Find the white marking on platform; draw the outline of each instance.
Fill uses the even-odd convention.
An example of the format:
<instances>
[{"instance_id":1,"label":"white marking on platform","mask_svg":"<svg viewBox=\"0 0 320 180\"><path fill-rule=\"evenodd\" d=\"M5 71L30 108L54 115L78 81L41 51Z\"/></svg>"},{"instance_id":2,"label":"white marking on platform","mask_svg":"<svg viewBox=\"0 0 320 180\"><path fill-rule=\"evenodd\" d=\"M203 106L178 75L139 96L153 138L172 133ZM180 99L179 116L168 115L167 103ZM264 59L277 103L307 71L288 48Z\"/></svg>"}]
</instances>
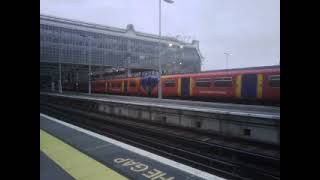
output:
<instances>
[{"instance_id":1,"label":"white marking on platform","mask_svg":"<svg viewBox=\"0 0 320 180\"><path fill-rule=\"evenodd\" d=\"M177 162L158 155L152 153L132 146L105 136L92 132L82 128L62 121L44 114L40 113L40 116L61 124L66 126L97 138L113 144L120 147L136 153L142 156L145 156L175 168L181 170L190 174L192 174L201 178L213 180L225 180L222 178L194 168Z\"/></svg>"}]
</instances>

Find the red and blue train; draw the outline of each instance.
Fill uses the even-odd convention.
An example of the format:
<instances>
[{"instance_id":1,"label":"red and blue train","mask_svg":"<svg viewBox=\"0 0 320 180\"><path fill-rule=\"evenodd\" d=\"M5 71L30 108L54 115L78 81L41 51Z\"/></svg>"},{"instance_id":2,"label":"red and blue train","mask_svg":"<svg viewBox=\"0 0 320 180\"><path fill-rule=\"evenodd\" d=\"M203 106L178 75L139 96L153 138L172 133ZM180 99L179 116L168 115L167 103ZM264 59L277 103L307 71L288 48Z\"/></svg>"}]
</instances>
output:
<instances>
[{"instance_id":1,"label":"red and blue train","mask_svg":"<svg viewBox=\"0 0 320 180\"><path fill-rule=\"evenodd\" d=\"M223 101L253 103L258 103L280 105L280 66L265 66L263 67L258 67L211 71L198 73L186 74L165 75L161 77L161 83L162 93L164 98L186 99L192 100L192 99L208 101ZM107 80L98 80L92 81L92 93L112 94L132 96L140 96L157 97L159 78L155 76L148 76L146 77L132 77ZM87 82L77 84L71 83L64 84L64 90L71 91L87 92L88 88Z\"/></svg>"}]
</instances>

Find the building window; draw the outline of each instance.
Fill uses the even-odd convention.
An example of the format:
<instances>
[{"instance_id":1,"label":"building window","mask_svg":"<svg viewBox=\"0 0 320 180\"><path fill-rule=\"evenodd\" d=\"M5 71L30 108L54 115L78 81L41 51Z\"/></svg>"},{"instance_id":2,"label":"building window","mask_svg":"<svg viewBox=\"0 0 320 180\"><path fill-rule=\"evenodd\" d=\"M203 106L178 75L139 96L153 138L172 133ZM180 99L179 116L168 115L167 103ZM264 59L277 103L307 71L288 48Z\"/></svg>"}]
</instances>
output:
<instances>
[{"instance_id":1,"label":"building window","mask_svg":"<svg viewBox=\"0 0 320 180\"><path fill-rule=\"evenodd\" d=\"M166 80L165 83L165 87L175 87L175 80Z\"/></svg>"},{"instance_id":2,"label":"building window","mask_svg":"<svg viewBox=\"0 0 320 180\"><path fill-rule=\"evenodd\" d=\"M210 79L208 78L201 78L203 79L198 79L196 82L196 86L199 87L210 87L211 83L210 84Z\"/></svg>"},{"instance_id":3,"label":"building window","mask_svg":"<svg viewBox=\"0 0 320 180\"><path fill-rule=\"evenodd\" d=\"M162 123L167 123L167 119L164 115L161 120Z\"/></svg>"},{"instance_id":4,"label":"building window","mask_svg":"<svg viewBox=\"0 0 320 180\"><path fill-rule=\"evenodd\" d=\"M215 78L214 81L214 86L217 87L232 87L233 81L232 82L232 77L218 77L220 78Z\"/></svg>"},{"instance_id":5,"label":"building window","mask_svg":"<svg viewBox=\"0 0 320 180\"><path fill-rule=\"evenodd\" d=\"M197 128L201 128L201 123L202 122L198 121L195 123L196 127Z\"/></svg>"},{"instance_id":6,"label":"building window","mask_svg":"<svg viewBox=\"0 0 320 180\"><path fill-rule=\"evenodd\" d=\"M243 129L243 135L247 136L251 136L251 130L246 128L247 129Z\"/></svg>"},{"instance_id":7,"label":"building window","mask_svg":"<svg viewBox=\"0 0 320 180\"><path fill-rule=\"evenodd\" d=\"M270 87L279 88L280 86L280 75L272 75L270 76L269 77L269 85Z\"/></svg>"}]
</instances>

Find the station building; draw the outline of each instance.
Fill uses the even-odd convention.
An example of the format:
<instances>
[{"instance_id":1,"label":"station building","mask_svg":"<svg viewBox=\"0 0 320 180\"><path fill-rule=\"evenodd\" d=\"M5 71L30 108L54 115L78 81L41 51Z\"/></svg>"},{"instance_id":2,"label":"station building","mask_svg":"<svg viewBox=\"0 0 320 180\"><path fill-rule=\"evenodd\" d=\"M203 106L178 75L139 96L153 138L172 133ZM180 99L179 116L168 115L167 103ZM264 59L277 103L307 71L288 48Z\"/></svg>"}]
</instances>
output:
<instances>
[{"instance_id":1,"label":"station building","mask_svg":"<svg viewBox=\"0 0 320 180\"><path fill-rule=\"evenodd\" d=\"M147 74L154 74L158 73L158 59L160 50L160 59L162 70L162 74L193 73L200 72L201 68L202 57L199 48L199 41L194 40L190 43L185 42L173 37L160 36L141 32L135 30L132 24L127 25L125 29L101 25L62 18L45 15L40 15L40 83L45 86L57 82L59 75L59 63L61 67L62 82L77 82L87 80L89 75L89 63L91 68L91 75L93 79L106 78L113 78L117 76L141 76Z\"/></svg>"}]
</instances>

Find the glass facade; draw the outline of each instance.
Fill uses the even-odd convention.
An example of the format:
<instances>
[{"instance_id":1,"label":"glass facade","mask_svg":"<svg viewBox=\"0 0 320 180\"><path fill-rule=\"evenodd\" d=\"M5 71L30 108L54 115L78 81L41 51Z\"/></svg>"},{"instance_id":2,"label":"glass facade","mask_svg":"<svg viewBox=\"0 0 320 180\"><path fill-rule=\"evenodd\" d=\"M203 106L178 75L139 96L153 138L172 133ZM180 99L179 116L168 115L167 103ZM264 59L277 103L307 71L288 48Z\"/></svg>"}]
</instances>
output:
<instances>
[{"instance_id":1,"label":"glass facade","mask_svg":"<svg viewBox=\"0 0 320 180\"><path fill-rule=\"evenodd\" d=\"M158 68L158 53L159 51L158 36L135 32L132 25L128 26L127 29L111 29L99 27L95 28L96 25L57 18L40 15L40 63L45 64L56 64L60 61L63 66L64 71L66 66L85 66L89 64L89 59L91 59L91 65L95 67L100 67L148 69L153 69L155 72ZM161 63L164 74L189 73L200 72L201 60L201 56L198 49L193 44L181 42L175 39L166 37L161 37ZM128 31L133 31L129 36L127 33ZM51 72L47 74L57 74L57 72ZM58 71L56 68L51 71ZM63 71L63 76L67 73ZM172 43L172 47L168 45ZM74 77L76 75L68 75Z\"/></svg>"}]
</instances>

